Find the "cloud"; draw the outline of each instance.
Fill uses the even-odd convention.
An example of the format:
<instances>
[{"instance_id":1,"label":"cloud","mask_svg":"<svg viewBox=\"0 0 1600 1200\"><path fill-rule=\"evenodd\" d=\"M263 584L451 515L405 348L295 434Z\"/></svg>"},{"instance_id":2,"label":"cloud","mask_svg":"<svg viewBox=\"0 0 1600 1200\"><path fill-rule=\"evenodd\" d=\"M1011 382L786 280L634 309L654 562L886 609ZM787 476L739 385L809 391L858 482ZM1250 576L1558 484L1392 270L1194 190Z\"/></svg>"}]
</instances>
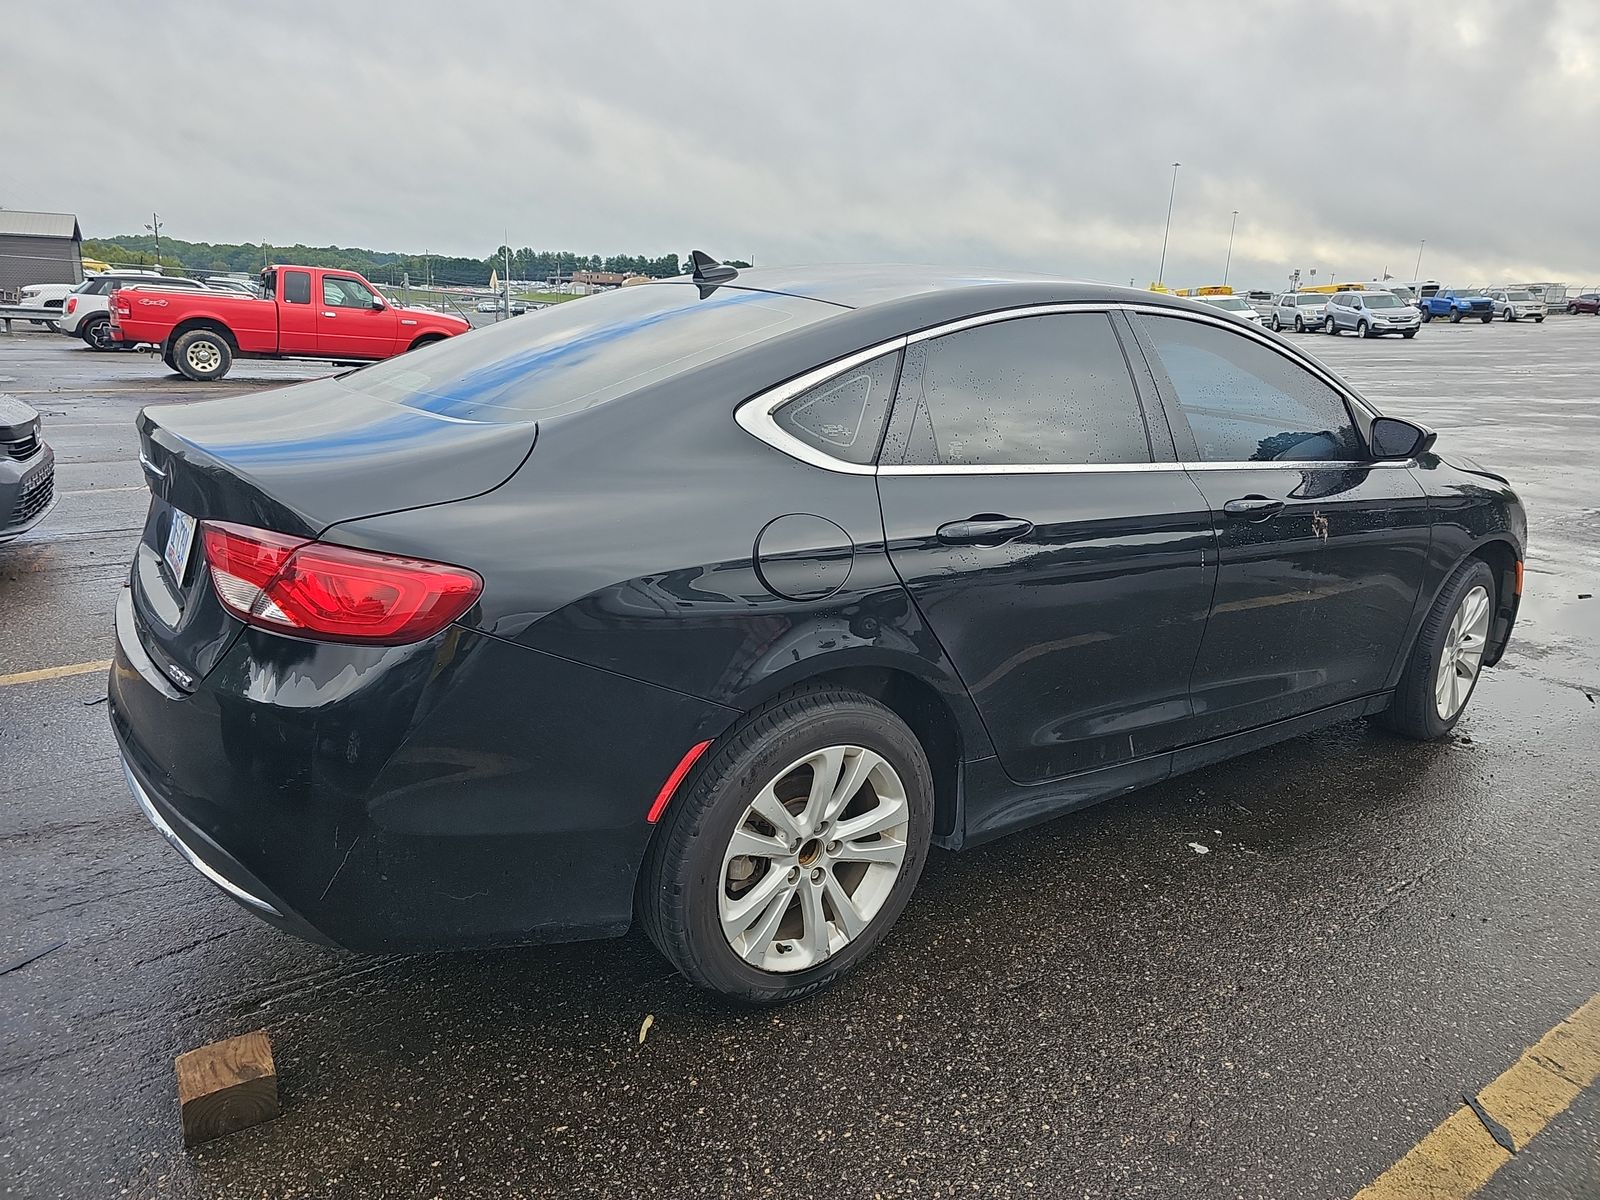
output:
<instances>
[{"instance_id":1,"label":"cloud","mask_svg":"<svg viewBox=\"0 0 1600 1200\"><path fill-rule=\"evenodd\" d=\"M1296 266L1346 278L1409 273L1424 238L1423 273L1442 279L1600 279L1600 247L1592 236L1599 167L1588 149L1600 140L1600 7L1580 1L1366 7L1149 1L1136 5L849 3L833 0L783 7L728 3L451 6L398 0L380 6L266 2L240 6L155 1L97 11L96 40L126 72L89 64L74 17L40 6L9 11L0 76L37 106L0 129L0 205L77 211L90 235L134 231L158 208L171 235L196 240L263 240L483 255L499 242L600 252L684 252L691 244L764 263L886 259L1035 269L1124 282L1155 277L1173 160L1181 161L1165 277L1176 284L1216 281L1224 267L1232 210L1239 210L1231 280L1275 284Z\"/></svg>"}]
</instances>

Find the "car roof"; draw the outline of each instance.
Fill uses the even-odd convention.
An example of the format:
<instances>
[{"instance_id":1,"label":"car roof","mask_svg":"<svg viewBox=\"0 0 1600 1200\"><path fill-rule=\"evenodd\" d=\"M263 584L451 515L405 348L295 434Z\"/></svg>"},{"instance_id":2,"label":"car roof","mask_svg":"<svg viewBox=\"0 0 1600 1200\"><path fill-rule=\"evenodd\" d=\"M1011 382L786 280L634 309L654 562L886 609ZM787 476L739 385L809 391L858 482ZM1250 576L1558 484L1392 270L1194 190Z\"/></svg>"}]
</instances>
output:
<instances>
[{"instance_id":1,"label":"car roof","mask_svg":"<svg viewBox=\"0 0 1600 1200\"><path fill-rule=\"evenodd\" d=\"M892 264L871 264L780 268L740 269L736 278L718 286L806 298L853 309L868 308L921 297L965 297L978 302L987 291L1003 304L1097 301L1182 306L1186 301L1166 294L1045 274ZM687 275L643 286L691 286L695 281Z\"/></svg>"}]
</instances>

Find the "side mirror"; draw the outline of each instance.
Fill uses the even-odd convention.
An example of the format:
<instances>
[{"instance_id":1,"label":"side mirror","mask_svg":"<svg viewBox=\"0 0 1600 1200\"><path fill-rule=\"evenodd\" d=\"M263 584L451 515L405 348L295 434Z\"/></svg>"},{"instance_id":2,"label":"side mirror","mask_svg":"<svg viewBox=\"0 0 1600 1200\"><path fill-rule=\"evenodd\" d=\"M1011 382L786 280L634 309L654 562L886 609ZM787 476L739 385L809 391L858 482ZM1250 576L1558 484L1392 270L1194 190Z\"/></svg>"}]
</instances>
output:
<instances>
[{"instance_id":1,"label":"side mirror","mask_svg":"<svg viewBox=\"0 0 1600 1200\"><path fill-rule=\"evenodd\" d=\"M1436 432L1419 423L1393 417L1380 416L1373 419L1370 429L1369 440L1371 452L1374 458L1383 461L1408 460L1430 451L1438 438Z\"/></svg>"},{"instance_id":2,"label":"side mirror","mask_svg":"<svg viewBox=\"0 0 1600 1200\"><path fill-rule=\"evenodd\" d=\"M387 306L381 297L374 296L371 301L371 308L376 311L381 311Z\"/></svg>"}]
</instances>

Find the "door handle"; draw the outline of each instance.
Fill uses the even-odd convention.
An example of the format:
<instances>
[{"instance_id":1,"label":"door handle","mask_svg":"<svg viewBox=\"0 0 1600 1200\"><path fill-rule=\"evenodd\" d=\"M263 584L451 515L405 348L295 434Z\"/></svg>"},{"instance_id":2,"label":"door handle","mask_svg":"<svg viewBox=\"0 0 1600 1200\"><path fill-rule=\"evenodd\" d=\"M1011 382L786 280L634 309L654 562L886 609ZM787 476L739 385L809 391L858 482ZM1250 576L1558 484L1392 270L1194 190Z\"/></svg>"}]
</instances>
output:
<instances>
[{"instance_id":1,"label":"door handle","mask_svg":"<svg viewBox=\"0 0 1600 1200\"><path fill-rule=\"evenodd\" d=\"M1281 512L1285 506L1285 501L1254 495L1227 501L1223 507L1224 513L1229 517L1258 522L1266 521Z\"/></svg>"},{"instance_id":2,"label":"door handle","mask_svg":"<svg viewBox=\"0 0 1600 1200\"><path fill-rule=\"evenodd\" d=\"M323 311L321 316L325 318L337 318L337 313L330 311Z\"/></svg>"},{"instance_id":3,"label":"door handle","mask_svg":"<svg viewBox=\"0 0 1600 1200\"><path fill-rule=\"evenodd\" d=\"M948 545L985 545L998 546L1024 536L1033 530L1033 523L1027 520L990 514L981 514L965 520L947 523L937 528L938 541Z\"/></svg>"}]
</instances>

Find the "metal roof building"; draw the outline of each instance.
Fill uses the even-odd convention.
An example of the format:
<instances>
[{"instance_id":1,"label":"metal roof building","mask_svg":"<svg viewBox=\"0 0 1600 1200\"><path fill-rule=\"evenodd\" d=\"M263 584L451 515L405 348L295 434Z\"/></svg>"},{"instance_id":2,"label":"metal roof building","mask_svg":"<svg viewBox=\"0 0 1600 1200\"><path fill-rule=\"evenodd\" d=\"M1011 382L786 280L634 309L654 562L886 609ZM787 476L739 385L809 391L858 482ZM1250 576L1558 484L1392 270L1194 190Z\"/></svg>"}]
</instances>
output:
<instances>
[{"instance_id":1,"label":"metal roof building","mask_svg":"<svg viewBox=\"0 0 1600 1200\"><path fill-rule=\"evenodd\" d=\"M15 301L19 288L32 283L75 283L82 281L81 232L76 218L73 214L0 209L0 301Z\"/></svg>"}]
</instances>

